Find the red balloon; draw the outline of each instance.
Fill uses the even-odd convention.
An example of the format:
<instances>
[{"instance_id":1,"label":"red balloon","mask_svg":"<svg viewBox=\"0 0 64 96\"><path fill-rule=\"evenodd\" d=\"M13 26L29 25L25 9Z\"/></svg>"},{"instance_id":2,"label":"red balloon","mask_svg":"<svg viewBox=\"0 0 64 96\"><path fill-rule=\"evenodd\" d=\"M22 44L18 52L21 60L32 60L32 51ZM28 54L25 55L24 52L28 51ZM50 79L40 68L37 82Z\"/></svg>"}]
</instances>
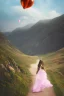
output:
<instances>
[{"instance_id":1,"label":"red balloon","mask_svg":"<svg viewBox=\"0 0 64 96\"><path fill-rule=\"evenodd\" d=\"M20 2L23 8L25 9L30 7L34 4L34 0L20 0Z\"/></svg>"}]
</instances>

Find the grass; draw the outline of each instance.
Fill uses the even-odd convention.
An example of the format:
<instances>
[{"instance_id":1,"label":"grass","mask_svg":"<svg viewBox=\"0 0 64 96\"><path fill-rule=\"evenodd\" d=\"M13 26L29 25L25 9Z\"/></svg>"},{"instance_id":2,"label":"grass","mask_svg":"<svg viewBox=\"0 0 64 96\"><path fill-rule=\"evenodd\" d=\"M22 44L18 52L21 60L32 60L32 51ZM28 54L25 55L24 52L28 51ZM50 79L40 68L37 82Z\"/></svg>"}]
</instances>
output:
<instances>
[{"instance_id":1,"label":"grass","mask_svg":"<svg viewBox=\"0 0 64 96\"><path fill-rule=\"evenodd\" d=\"M51 82L53 85L54 90L56 94L56 96L64 96L63 88L64 86L63 87L64 84L62 84L64 79L64 78L60 79L62 76L60 76L57 72L53 72L49 70L46 72L48 73L48 77ZM60 81L61 81L61 82L60 83Z\"/></svg>"},{"instance_id":2,"label":"grass","mask_svg":"<svg viewBox=\"0 0 64 96\"><path fill-rule=\"evenodd\" d=\"M29 90L29 87L31 83L31 75L28 69L31 66L29 65L33 63L38 59L35 55L34 57L26 55L21 52L10 44L0 32L0 96L26 96ZM53 53L51 53L44 55L40 56L41 58L44 62L45 66L45 70L47 71L48 77L51 82L54 86L53 85L54 89L54 90L56 94L56 96L64 96L64 48L62 49L57 51ZM16 71L14 72L7 67L9 64L10 62L10 66ZM19 70L16 69L18 68ZM20 73L19 71L20 69Z\"/></svg>"},{"instance_id":3,"label":"grass","mask_svg":"<svg viewBox=\"0 0 64 96\"><path fill-rule=\"evenodd\" d=\"M35 62L37 57L35 56L36 57L29 56L24 54L14 47L5 39L2 38L4 38L2 34L0 34L1 39L0 42L0 96L26 96L29 90L29 87L31 83L31 75L28 69L30 66L30 64ZM8 68L9 64L10 64L10 66L16 71L14 72ZM19 71L20 69L20 73Z\"/></svg>"},{"instance_id":4,"label":"grass","mask_svg":"<svg viewBox=\"0 0 64 96\"><path fill-rule=\"evenodd\" d=\"M41 56L42 60L43 60L45 65L45 69L48 75L48 77L51 82L54 86L53 85L54 89L54 90L56 94L56 96L64 96L64 48L62 49L61 49L53 53L48 54L44 55Z\"/></svg>"}]
</instances>

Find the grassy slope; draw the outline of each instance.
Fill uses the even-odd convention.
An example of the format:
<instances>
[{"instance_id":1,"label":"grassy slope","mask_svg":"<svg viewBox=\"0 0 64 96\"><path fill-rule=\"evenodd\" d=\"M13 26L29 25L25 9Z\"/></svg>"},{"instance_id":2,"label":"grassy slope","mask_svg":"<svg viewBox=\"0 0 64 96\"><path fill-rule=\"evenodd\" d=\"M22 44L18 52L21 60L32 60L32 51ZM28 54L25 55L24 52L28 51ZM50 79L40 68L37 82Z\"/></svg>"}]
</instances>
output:
<instances>
[{"instance_id":1,"label":"grassy slope","mask_svg":"<svg viewBox=\"0 0 64 96\"><path fill-rule=\"evenodd\" d=\"M56 96L64 96L64 48L60 50L53 53L52 53L45 55L42 56L42 60L43 60L45 64L45 68L48 74L48 77L54 86L54 91L55 89Z\"/></svg>"},{"instance_id":2,"label":"grassy slope","mask_svg":"<svg viewBox=\"0 0 64 96\"><path fill-rule=\"evenodd\" d=\"M36 57L27 56L25 55L15 48L10 44L9 44L7 40L6 41L1 33L0 35L0 96L26 96L27 93L29 89L30 83L31 82L29 70L28 71L29 65L30 63L34 63L36 59ZM10 62L10 66L14 69L15 72L14 72L7 67L9 64ZM18 68L20 71L20 72L16 69ZM2 66L3 64L3 68Z\"/></svg>"}]
</instances>

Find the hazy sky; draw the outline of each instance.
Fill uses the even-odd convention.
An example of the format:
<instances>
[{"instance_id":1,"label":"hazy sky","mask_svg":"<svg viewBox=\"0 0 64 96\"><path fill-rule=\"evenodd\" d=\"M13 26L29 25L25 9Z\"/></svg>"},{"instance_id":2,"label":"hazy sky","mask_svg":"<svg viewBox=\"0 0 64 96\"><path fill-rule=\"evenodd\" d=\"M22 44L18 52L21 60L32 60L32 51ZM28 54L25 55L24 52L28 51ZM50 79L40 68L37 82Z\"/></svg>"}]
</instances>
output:
<instances>
[{"instance_id":1,"label":"hazy sky","mask_svg":"<svg viewBox=\"0 0 64 96\"><path fill-rule=\"evenodd\" d=\"M5 31L10 31L18 27L21 27L31 23L34 23L38 21L44 19L42 20L47 19L51 19L60 15L64 14L64 0L34 0L34 4L31 8L27 9L23 9L21 5L20 4L20 0L0 0L0 30ZM20 20L20 22L17 21Z\"/></svg>"}]
</instances>

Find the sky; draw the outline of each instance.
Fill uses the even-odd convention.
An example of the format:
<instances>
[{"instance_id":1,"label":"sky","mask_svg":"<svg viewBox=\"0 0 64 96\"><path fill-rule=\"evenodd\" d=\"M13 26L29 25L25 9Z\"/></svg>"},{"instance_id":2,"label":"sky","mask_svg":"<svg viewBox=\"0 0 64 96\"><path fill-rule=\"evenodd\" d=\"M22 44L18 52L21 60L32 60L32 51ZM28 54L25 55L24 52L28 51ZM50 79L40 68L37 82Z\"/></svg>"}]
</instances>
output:
<instances>
[{"instance_id":1,"label":"sky","mask_svg":"<svg viewBox=\"0 0 64 96\"><path fill-rule=\"evenodd\" d=\"M64 0L34 0L34 4L31 8L25 9L23 9L20 3L20 0L0 0L0 31L1 31L5 32L14 30L15 28L22 27L26 25L35 23L39 21L40 20L51 19L59 16L63 14L64 14Z\"/></svg>"}]
</instances>

